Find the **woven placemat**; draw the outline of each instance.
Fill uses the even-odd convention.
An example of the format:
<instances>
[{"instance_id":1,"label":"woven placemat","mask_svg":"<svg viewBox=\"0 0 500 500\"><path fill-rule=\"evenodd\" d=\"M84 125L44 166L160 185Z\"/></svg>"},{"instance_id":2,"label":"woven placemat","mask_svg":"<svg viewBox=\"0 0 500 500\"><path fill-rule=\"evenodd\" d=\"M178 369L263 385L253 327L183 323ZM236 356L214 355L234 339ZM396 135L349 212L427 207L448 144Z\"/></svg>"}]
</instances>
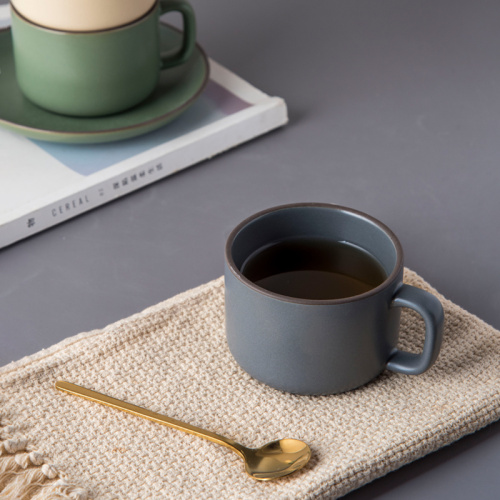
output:
<instances>
[{"instance_id":1,"label":"woven placemat","mask_svg":"<svg viewBox=\"0 0 500 500\"><path fill-rule=\"evenodd\" d=\"M227 348L224 331L224 286L221 278L182 294L108 327L72 337L50 348L0 369L0 498L144 499L335 498L488 424L500 418L500 333L438 294L416 274L406 270L405 281L438 295L445 309L445 332L441 354L433 368L419 377L386 372L365 387L342 395L316 397L294 396L270 388L249 377L235 362ZM233 438L253 448L278 438L292 437L304 440L310 445L314 456L303 470L280 480L262 483L246 476L241 459L231 451L207 441L55 390L54 382L61 378ZM417 351L423 343L424 329L422 320L413 311L403 310L400 347Z\"/></svg>"}]
</instances>

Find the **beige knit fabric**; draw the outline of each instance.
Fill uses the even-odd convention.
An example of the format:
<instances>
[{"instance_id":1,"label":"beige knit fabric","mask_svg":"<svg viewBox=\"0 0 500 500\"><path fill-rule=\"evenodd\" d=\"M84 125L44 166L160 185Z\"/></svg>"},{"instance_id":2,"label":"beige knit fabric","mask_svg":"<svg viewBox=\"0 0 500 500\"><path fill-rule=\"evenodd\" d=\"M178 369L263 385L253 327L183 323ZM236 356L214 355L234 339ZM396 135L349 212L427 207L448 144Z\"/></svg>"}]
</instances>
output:
<instances>
[{"instance_id":1,"label":"beige knit fabric","mask_svg":"<svg viewBox=\"0 0 500 500\"><path fill-rule=\"evenodd\" d=\"M446 314L444 341L441 354L434 368L420 376L408 376L387 372L363 388L338 396L306 397L282 393L253 380L233 360L225 341L223 281L222 277L98 331L81 334L41 352L0 369L0 498L215 499L335 498L482 427L500 417L500 333L440 295ZM294 437L309 443L314 456L304 470L277 481L261 483L253 480L244 473L242 461L236 454L210 442L52 389L58 378L70 381L236 439L251 448L279 438ZM415 313L405 310L402 316L401 348L419 350L423 337L423 322ZM436 293L416 274L407 270L404 281Z\"/></svg>"}]
</instances>

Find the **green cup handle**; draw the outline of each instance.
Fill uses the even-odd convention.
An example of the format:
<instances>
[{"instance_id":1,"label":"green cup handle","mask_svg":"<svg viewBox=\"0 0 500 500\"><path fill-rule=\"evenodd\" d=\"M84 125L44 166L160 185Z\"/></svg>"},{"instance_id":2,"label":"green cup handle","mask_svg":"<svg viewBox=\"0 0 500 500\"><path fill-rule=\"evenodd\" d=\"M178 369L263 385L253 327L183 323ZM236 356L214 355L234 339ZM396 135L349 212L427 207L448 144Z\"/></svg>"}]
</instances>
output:
<instances>
[{"instance_id":1,"label":"green cup handle","mask_svg":"<svg viewBox=\"0 0 500 500\"><path fill-rule=\"evenodd\" d=\"M184 63L189 59L192 54L196 44L196 23L194 11L190 4L183 0L159 0L160 15L174 11L180 12L182 16L184 26L182 46L178 52L172 55L171 52L160 54L161 64L161 70L173 67Z\"/></svg>"},{"instance_id":2,"label":"green cup handle","mask_svg":"<svg viewBox=\"0 0 500 500\"><path fill-rule=\"evenodd\" d=\"M391 371L407 374L416 375L422 373L432 366L439 353L442 341L444 317L443 309L441 304L435 296L421 289L409 285L403 284L398 290L393 298L391 307L406 307L414 310L422 316L425 322L426 329L423 350L421 354L411 353L394 349L386 366Z\"/></svg>"}]
</instances>

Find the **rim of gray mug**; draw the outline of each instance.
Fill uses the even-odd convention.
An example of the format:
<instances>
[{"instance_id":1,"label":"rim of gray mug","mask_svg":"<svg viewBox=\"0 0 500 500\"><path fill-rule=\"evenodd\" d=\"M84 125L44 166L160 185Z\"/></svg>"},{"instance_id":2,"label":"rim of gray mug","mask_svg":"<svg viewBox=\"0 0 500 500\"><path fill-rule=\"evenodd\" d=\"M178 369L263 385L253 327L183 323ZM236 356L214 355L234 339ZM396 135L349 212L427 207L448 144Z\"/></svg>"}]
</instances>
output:
<instances>
[{"instance_id":1,"label":"rim of gray mug","mask_svg":"<svg viewBox=\"0 0 500 500\"><path fill-rule=\"evenodd\" d=\"M403 251L402 246L399 240L391 229L379 220L365 213L352 208L334 204L315 202L296 202L298 203L284 204L268 208L253 214L242 221L233 229L226 240L225 251L225 258L228 268L235 277L245 285L259 293L281 301L307 305L323 305L340 304L354 302L364 299L377 294L381 291L389 286L398 278L403 267ZM351 214L366 220L368 222L375 225L387 235L394 245L396 252L396 261L392 270L381 284L366 292L358 295L337 299L306 299L282 295L265 289L257 285L243 275L238 268L232 256L232 246L235 239L241 230L251 222L267 214L283 210L295 208L307 208L312 207L333 209Z\"/></svg>"}]
</instances>

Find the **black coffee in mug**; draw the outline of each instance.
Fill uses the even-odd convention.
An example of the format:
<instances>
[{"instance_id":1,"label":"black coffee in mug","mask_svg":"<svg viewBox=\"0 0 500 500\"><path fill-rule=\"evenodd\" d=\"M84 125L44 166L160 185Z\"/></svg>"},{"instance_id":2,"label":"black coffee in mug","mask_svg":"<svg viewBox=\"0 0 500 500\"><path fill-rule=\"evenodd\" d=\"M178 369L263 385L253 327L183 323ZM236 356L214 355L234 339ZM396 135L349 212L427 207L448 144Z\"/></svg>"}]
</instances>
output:
<instances>
[{"instance_id":1,"label":"black coffee in mug","mask_svg":"<svg viewBox=\"0 0 500 500\"><path fill-rule=\"evenodd\" d=\"M378 260L365 250L353 244L317 237L298 237L283 240L260 249L251 255L244 263L241 269L243 275L258 286L267 290L281 295L303 299L322 300L340 299L362 294L380 285L388 277Z\"/></svg>"}]
</instances>

